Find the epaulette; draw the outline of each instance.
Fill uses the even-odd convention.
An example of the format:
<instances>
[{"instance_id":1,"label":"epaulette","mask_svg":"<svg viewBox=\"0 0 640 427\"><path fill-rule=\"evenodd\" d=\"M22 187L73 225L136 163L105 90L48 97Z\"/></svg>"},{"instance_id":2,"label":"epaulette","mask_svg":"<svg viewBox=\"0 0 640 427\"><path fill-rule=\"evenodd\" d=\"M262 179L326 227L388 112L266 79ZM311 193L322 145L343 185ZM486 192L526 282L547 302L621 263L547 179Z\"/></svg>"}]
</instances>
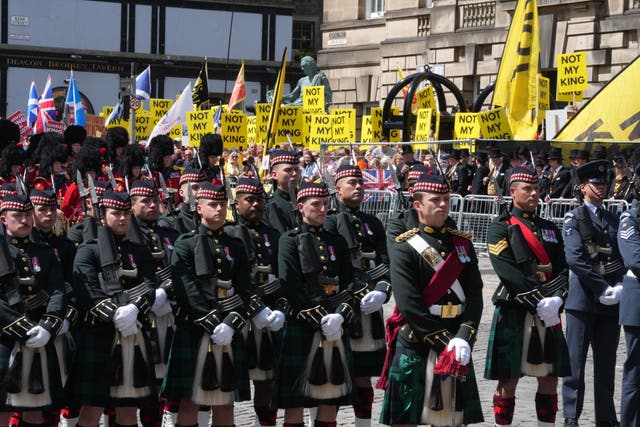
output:
<instances>
[{"instance_id":1,"label":"epaulette","mask_svg":"<svg viewBox=\"0 0 640 427\"><path fill-rule=\"evenodd\" d=\"M403 233L399 235L395 238L396 243L402 243L404 242L419 232L419 228L416 227Z\"/></svg>"},{"instance_id":2,"label":"epaulette","mask_svg":"<svg viewBox=\"0 0 640 427\"><path fill-rule=\"evenodd\" d=\"M450 228L447 228L447 231L452 234L469 240L472 240L472 235L469 233L463 232L459 230Z\"/></svg>"},{"instance_id":3,"label":"epaulette","mask_svg":"<svg viewBox=\"0 0 640 427\"><path fill-rule=\"evenodd\" d=\"M574 213L570 212L567 212L564 217L563 221L566 223L566 222L570 222L577 219Z\"/></svg>"}]
</instances>

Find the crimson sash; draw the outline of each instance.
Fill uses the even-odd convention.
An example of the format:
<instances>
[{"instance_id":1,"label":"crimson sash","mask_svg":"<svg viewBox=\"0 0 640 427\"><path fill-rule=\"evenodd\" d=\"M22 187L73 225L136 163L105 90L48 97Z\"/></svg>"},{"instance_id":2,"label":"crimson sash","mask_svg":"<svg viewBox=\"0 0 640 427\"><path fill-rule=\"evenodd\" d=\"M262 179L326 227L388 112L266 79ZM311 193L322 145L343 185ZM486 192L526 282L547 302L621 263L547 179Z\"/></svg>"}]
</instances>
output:
<instances>
[{"instance_id":1,"label":"crimson sash","mask_svg":"<svg viewBox=\"0 0 640 427\"><path fill-rule=\"evenodd\" d=\"M528 245L531 249L536 257L542 264L547 265L551 263L551 261L543 245L540 241L526 225L516 217L512 216L506 221L507 224L512 225L514 224L519 226ZM552 273L548 272L549 273L544 273L547 281L551 280L553 278Z\"/></svg>"},{"instance_id":2,"label":"crimson sash","mask_svg":"<svg viewBox=\"0 0 640 427\"><path fill-rule=\"evenodd\" d=\"M465 265L461 262L455 249L458 245L465 248L466 253L470 253L470 240L453 235L452 238L454 249L446 258L443 265L436 271L422 291L422 297L425 304L428 308L440 299L452 285L461 273ZM405 322L403 317L396 305L393 314L386 320L386 333L385 338L387 345L387 350L383 367L380 377L376 384L376 388L381 389L386 389L388 382L388 375L395 352L395 347L398 333L401 327Z\"/></svg>"}]
</instances>

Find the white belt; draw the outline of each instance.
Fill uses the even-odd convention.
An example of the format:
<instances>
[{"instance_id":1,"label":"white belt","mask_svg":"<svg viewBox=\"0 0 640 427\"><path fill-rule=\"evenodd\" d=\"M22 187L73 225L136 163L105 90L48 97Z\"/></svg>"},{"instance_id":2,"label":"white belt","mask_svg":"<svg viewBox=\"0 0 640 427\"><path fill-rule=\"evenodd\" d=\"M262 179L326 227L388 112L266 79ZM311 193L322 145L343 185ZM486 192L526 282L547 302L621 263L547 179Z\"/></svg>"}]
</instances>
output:
<instances>
[{"instance_id":1,"label":"white belt","mask_svg":"<svg viewBox=\"0 0 640 427\"><path fill-rule=\"evenodd\" d=\"M460 315L464 312L464 304L453 305L449 304L450 305L431 305L429 308L429 312L433 315L438 316L442 318L454 318Z\"/></svg>"}]
</instances>

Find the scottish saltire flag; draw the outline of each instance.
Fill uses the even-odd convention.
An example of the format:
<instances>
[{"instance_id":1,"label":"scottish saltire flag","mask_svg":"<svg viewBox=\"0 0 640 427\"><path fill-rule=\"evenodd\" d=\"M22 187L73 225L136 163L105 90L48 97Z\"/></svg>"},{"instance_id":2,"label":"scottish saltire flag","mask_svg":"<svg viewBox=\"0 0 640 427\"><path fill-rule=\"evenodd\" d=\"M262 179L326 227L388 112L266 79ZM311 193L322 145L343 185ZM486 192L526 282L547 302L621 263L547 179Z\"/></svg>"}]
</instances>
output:
<instances>
[{"instance_id":1,"label":"scottish saltire flag","mask_svg":"<svg viewBox=\"0 0 640 427\"><path fill-rule=\"evenodd\" d=\"M39 98L37 92L36 86L33 80L31 83L28 100L27 111L27 120L29 126L33 126L37 119L38 106L38 102Z\"/></svg>"},{"instance_id":2,"label":"scottish saltire flag","mask_svg":"<svg viewBox=\"0 0 640 427\"><path fill-rule=\"evenodd\" d=\"M56 121L57 117L51 85L51 77L49 73L45 87L39 101L37 119L34 128L34 133L41 133L47 131L47 123L50 121Z\"/></svg>"},{"instance_id":3,"label":"scottish saltire flag","mask_svg":"<svg viewBox=\"0 0 640 427\"><path fill-rule=\"evenodd\" d=\"M367 192L366 190L371 190L390 191L395 192L396 190L394 184L392 175L390 170L386 169L366 169L362 171L363 181L365 189L365 198L364 201L376 201L384 199L384 193L376 191L374 192Z\"/></svg>"},{"instance_id":4,"label":"scottish saltire flag","mask_svg":"<svg viewBox=\"0 0 640 427\"><path fill-rule=\"evenodd\" d=\"M214 115L213 121L214 123L214 128L217 131L221 129L221 122L222 106L222 102L220 102L219 106Z\"/></svg>"},{"instance_id":5,"label":"scottish saltire flag","mask_svg":"<svg viewBox=\"0 0 640 427\"><path fill-rule=\"evenodd\" d=\"M146 100L150 99L151 93L150 68L150 65L145 70L136 77L136 97L139 99Z\"/></svg>"},{"instance_id":6,"label":"scottish saltire flag","mask_svg":"<svg viewBox=\"0 0 640 427\"><path fill-rule=\"evenodd\" d=\"M114 108L108 117L105 121L105 127L108 126L111 121L115 119L118 119L122 118L122 113L123 109L122 102L118 102L114 107Z\"/></svg>"},{"instance_id":7,"label":"scottish saltire flag","mask_svg":"<svg viewBox=\"0 0 640 427\"><path fill-rule=\"evenodd\" d=\"M72 70L71 71L65 104L69 107L69 125L86 126L86 117L84 107Z\"/></svg>"}]
</instances>

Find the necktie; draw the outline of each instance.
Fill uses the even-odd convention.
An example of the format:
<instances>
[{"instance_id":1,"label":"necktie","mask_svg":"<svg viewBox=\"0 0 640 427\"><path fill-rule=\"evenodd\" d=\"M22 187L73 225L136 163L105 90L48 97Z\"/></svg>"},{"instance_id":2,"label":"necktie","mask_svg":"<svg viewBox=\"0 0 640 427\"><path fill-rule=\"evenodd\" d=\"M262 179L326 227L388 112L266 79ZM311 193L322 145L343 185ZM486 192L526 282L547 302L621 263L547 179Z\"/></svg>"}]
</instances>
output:
<instances>
[{"instance_id":1,"label":"necktie","mask_svg":"<svg viewBox=\"0 0 640 427\"><path fill-rule=\"evenodd\" d=\"M601 207L597 207L596 211L596 215L600 221L601 220L603 219L603 208Z\"/></svg>"}]
</instances>

